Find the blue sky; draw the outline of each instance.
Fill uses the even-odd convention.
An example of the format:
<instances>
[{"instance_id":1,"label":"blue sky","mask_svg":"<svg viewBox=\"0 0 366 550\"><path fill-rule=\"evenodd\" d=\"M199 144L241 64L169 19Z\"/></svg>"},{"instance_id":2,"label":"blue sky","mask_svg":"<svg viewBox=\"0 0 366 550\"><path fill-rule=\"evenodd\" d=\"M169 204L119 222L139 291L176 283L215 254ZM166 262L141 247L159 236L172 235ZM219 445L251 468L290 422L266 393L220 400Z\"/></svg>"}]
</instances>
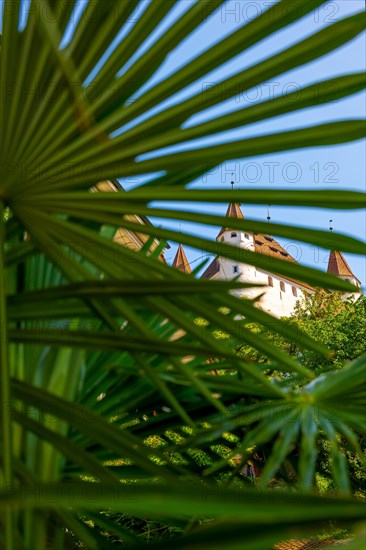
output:
<instances>
[{"instance_id":1,"label":"blue sky","mask_svg":"<svg viewBox=\"0 0 366 550\"><path fill-rule=\"evenodd\" d=\"M192 186L201 187L205 186L227 188L229 201L231 172L239 188L251 187L304 188L342 188L366 191L365 184L366 167L365 154L365 140L332 147L314 148L262 157L227 162L202 180L197 180ZM190 124L243 107L256 99L263 100L270 96L279 95L290 89L298 89L315 81L364 70L366 63L365 34L317 61L290 72L249 92L244 96L231 99L190 120ZM305 17L294 25L276 33L241 55L237 56L219 70L212 72L204 82L216 82L285 48L328 25L363 9L363 0L338 0L334 2L328 2L316 12ZM245 24L249 19L269 2L246 2L228 1L226 7L216 13L172 54L146 88L157 82L198 53ZM366 116L365 94L361 93L344 100L273 119L262 123L220 134L220 138L227 140L283 131L299 127L345 119ZM331 219L336 230L366 240L366 211L332 211L328 210L270 207L271 222L304 225L327 230ZM326 270L329 252L303 243L292 243L278 239L290 253L303 263ZM366 284L366 258L347 254L346 257L358 278ZM242 205L245 217L266 221L267 207ZM202 227L186 223L178 224L155 219L167 227L178 228L202 235ZM203 89L201 80L170 100L167 105ZM187 248L186 252L193 265L203 257L201 253ZM226 205L207 205L211 213L225 214ZM215 238L219 228L205 229L207 236ZM175 244L167 253L167 259L172 261L176 248ZM197 143L217 143L218 136ZM128 188L130 182L121 180ZM180 5L192 3L185 0Z\"/></svg>"},{"instance_id":2,"label":"blue sky","mask_svg":"<svg viewBox=\"0 0 366 550\"><path fill-rule=\"evenodd\" d=\"M228 162L202 180L195 182L194 186L201 187L205 186L227 188L229 201L231 172L239 188L251 187L298 188L342 188L365 191L366 164L365 159L365 140L352 143L331 147L316 148ZM248 92L245 97L235 98L211 109L202 116L193 118L190 122L194 122L240 108L257 98L264 101L270 94L279 95L289 89L304 86L318 80L364 70L366 63L366 51L365 34L315 62L288 73L260 88ZM216 82L238 70L251 65L293 44L297 41L346 16L358 12L364 8L363 0L338 0L334 2L327 2L319 11L304 18L294 25L276 33L271 37L225 64L223 68L210 74L206 81ZM227 12L220 10L214 15L171 55L153 80L157 81L196 54L242 25L257 12L258 7L268 6L268 2L240 2L240 6L247 5L247 11L238 8L238 1L227 2ZM365 95L361 93L344 100L273 119L269 121L221 134L227 140L283 131L299 127L345 119L364 117L366 113ZM326 230L329 226L329 219L333 219L333 225L336 230L366 240L366 211L332 211L328 210L270 207L271 222L304 225ZM303 243L295 244L278 239L300 262L326 270L329 252ZM366 258L347 254L346 257L358 278L366 284ZM266 221L267 207L242 205L243 212L246 217ZM181 229L202 235L202 227L182 222ZM186 249L188 257L195 264L202 256L198 251ZM226 205L210 205L210 212L225 214ZM201 89L202 80L185 91L180 97ZM166 253L168 261L173 259L176 246ZM215 237L219 231L215 229L207 230L207 235ZM217 143L217 135L204 143ZM164 222L165 226L177 228L176 224Z\"/></svg>"},{"instance_id":3,"label":"blue sky","mask_svg":"<svg viewBox=\"0 0 366 550\"><path fill-rule=\"evenodd\" d=\"M231 172L240 189L257 187L290 188L342 188L365 191L366 162L365 157L365 140L331 147L314 148L291 152L227 162L203 179L194 182L193 186L227 188L229 199ZM348 44L312 63L284 75L219 105L191 119L190 124L237 109L258 101L298 89L315 81L366 69L366 42L364 34ZM295 24L276 33L245 52L166 102L165 106L202 90L202 85L217 82L243 68L248 67L284 49L324 27L345 17L364 9L364 0L337 0L327 2L315 12L305 17ZM145 86L145 90L162 79L202 51L245 24L257 14L271 4L271 0L229 0L171 54L157 73ZM350 98L281 117L209 138L196 144L216 143L220 140L242 139L257 135L279 132L320 123L366 116L366 101L363 92ZM271 207L271 222L304 225L327 230L331 218L335 230L366 240L366 211L331 211L327 210ZM285 248L302 262L326 270L328 251L316 249L307 244L291 243L278 239ZM193 4L195 0L180 0L176 8L163 22L151 40L161 33L176 18ZM346 254L347 258L356 275L366 285L366 258ZM265 221L267 214L266 206L242 206L245 217ZM86 0L78 0L76 12L64 38L63 46L69 41L78 18L86 4ZM132 27L136 19L150 0L141 0L135 14L130 21L128 27ZM183 223L180 228L202 236L202 227ZM187 254L193 265L203 257L199 251L187 249ZM224 214L227 205L210 205L210 212ZM179 227L178 223L153 220L168 227ZM207 229L207 237L215 237L219 228ZM174 244L167 254L167 259L172 261L176 248ZM150 46L148 42L136 53L135 58ZM121 31L115 42L121 41L128 28ZM126 188L132 187L131 183L120 179Z\"/></svg>"}]
</instances>

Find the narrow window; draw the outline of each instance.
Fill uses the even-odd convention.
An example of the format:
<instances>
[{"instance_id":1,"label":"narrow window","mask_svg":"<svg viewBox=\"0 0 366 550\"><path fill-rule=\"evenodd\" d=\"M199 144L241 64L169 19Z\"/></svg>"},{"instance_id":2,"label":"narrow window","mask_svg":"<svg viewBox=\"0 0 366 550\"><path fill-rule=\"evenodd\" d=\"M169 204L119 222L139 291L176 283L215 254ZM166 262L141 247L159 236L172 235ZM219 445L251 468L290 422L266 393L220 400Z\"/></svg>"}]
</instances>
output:
<instances>
[{"instance_id":1,"label":"narrow window","mask_svg":"<svg viewBox=\"0 0 366 550\"><path fill-rule=\"evenodd\" d=\"M232 232L231 235L232 239L233 238L237 237L237 233L236 232Z\"/></svg>"},{"instance_id":2,"label":"narrow window","mask_svg":"<svg viewBox=\"0 0 366 550\"><path fill-rule=\"evenodd\" d=\"M268 276L268 284L271 288L272 287L274 286L273 282L273 278L270 276Z\"/></svg>"},{"instance_id":3,"label":"narrow window","mask_svg":"<svg viewBox=\"0 0 366 550\"><path fill-rule=\"evenodd\" d=\"M239 269L237 265L236 265L234 266L233 267L233 272L234 274L239 272Z\"/></svg>"},{"instance_id":4,"label":"narrow window","mask_svg":"<svg viewBox=\"0 0 366 550\"><path fill-rule=\"evenodd\" d=\"M285 284L282 280L280 283L280 288L282 292L285 292L286 291L285 286Z\"/></svg>"},{"instance_id":5,"label":"narrow window","mask_svg":"<svg viewBox=\"0 0 366 550\"><path fill-rule=\"evenodd\" d=\"M223 236L221 239L221 242L225 242L223 241L225 240Z\"/></svg>"},{"instance_id":6,"label":"narrow window","mask_svg":"<svg viewBox=\"0 0 366 550\"><path fill-rule=\"evenodd\" d=\"M296 287L292 286L292 292L293 296L297 297L298 296L297 289Z\"/></svg>"},{"instance_id":7,"label":"narrow window","mask_svg":"<svg viewBox=\"0 0 366 550\"><path fill-rule=\"evenodd\" d=\"M245 233L245 238L248 239L249 239L249 234Z\"/></svg>"}]
</instances>

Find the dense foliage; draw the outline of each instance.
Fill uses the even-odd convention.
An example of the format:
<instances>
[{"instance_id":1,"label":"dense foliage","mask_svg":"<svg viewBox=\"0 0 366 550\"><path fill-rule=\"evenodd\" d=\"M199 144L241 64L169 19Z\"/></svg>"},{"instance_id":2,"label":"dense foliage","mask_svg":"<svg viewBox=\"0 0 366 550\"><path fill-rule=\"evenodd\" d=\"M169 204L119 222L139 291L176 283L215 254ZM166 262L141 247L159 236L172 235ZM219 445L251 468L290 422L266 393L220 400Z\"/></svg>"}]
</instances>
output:
<instances>
[{"instance_id":1,"label":"dense foliage","mask_svg":"<svg viewBox=\"0 0 366 550\"><path fill-rule=\"evenodd\" d=\"M299 306L295 312L293 321L300 330L305 332L310 336L326 345L333 354L326 360L311 352L303 352L300 356L300 350L295 349L294 353L304 365L318 373L325 372L329 370L336 370L343 367L345 363L366 353L366 299L364 295L355 301L351 298L345 301L339 293L325 293L320 291L310 296Z\"/></svg>"},{"instance_id":2,"label":"dense foliage","mask_svg":"<svg viewBox=\"0 0 366 550\"><path fill-rule=\"evenodd\" d=\"M308 294L303 300L299 301L292 317L288 319L292 327L326 345L330 353L327 357L311 350L305 350L297 345L296 341L291 341L256 324L251 324L250 328L254 334L265 336L276 346L290 354L305 367L310 369L319 376L327 372L333 372L343 370L349 362L366 353L366 299L363 295L357 299L344 299L341 293L330 293L318 289L314 294ZM364 499L366 478L365 469L366 451L365 439L360 437L360 446L363 452L359 456L346 446L345 451L348 461L353 494ZM318 488L321 492L334 491L335 486L331 478L331 462L329 458L329 444L324 441L318 443L320 448L317 466L317 480ZM238 345L237 352L248 360L253 360L264 367L269 363L268 358L247 345Z\"/></svg>"},{"instance_id":3,"label":"dense foliage","mask_svg":"<svg viewBox=\"0 0 366 550\"><path fill-rule=\"evenodd\" d=\"M284 337L257 324L246 325L255 333L264 336L276 345L291 355L305 367L310 369L318 375L327 372L341 369L350 361L357 358L366 353L366 298L362 296L356 300L343 298L341 293L330 293L318 289L314 294L308 294L303 300L299 301L291 318L286 319L293 329L306 334L326 346L329 351L328 357L311 350L304 350L295 340ZM249 345L239 345L237 349L241 356L252 359L263 365L269 362L267 356L259 353Z\"/></svg>"}]
</instances>

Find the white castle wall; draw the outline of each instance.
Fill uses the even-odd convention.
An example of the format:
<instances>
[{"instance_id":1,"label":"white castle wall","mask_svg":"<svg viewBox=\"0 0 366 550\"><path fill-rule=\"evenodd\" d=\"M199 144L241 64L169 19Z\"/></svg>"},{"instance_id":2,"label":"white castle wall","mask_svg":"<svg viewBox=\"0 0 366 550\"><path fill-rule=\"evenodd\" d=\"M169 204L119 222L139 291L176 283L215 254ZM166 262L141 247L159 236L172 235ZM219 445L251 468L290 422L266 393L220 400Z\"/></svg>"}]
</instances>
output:
<instances>
[{"instance_id":1,"label":"white castle wall","mask_svg":"<svg viewBox=\"0 0 366 550\"><path fill-rule=\"evenodd\" d=\"M304 294L303 288L298 284L256 268L253 266L234 260L220 257L219 259L220 271L212 278L222 280L230 280L237 277L240 282L266 285L260 289L256 288L244 289L235 291L236 296L244 296L250 299L253 299L264 293L257 306L272 315L278 318L291 315L297 302L303 298ZM223 238L225 243L245 249L254 251L254 236L250 233L245 233L233 230L227 230L217 239L221 242Z\"/></svg>"},{"instance_id":2,"label":"white castle wall","mask_svg":"<svg viewBox=\"0 0 366 550\"><path fill-rule=\"evenodd\" d=\"M354 301L358 300L362 295L361 291L358 293L346 293L342 294L342 298L345 300L351 299ZM358 280L354 277L340 276L341 279L349 281L352 284L358 287L360 287Z\"/></svg>"}]
</instances>

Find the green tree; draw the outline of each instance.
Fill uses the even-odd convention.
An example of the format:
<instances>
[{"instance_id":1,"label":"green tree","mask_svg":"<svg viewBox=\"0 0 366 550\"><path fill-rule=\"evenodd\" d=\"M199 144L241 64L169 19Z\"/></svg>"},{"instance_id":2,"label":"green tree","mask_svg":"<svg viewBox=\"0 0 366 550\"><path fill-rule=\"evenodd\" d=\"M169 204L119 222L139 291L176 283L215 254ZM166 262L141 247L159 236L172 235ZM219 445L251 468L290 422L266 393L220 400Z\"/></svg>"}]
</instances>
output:
<instances>
[{"instance_id":1,"label":"green tree","mask_svg":"<svg viewBox=\"0 0 366 550\"><path fill-rule=\"evenodd\" d=\"M317 372L322 372L342 368L345 363L366 353L366 299L364 295L355 301L351 299L344 301L339 293L326 293L319 291L315 294L307 297L294 314L294 322L299 329L304 331L310 336L326 345L332 353L328 360L318 355L308 351L301 354L299 349L295 350L295 354L303 364Z\"/></svg>"},{"instance_id":2,"label":"green tree","mask_svg":"<svg viewBox=\"0 0 366 550\"><path fill-rule=\"evenodd\" d=\"M327 356L312 350L306 350L296 342L296 338L287 338L258 324L249 323L247 326L256 334L265 336L276 345L294 357L305 367L311 369L315 374L341 369L350 361L357 358L366 353L366 297L362 296L356 300L351 299L343 300L342 293L330 292L318 289L314 294L309 294L299 301L291 318L285 320L299 335L305 333L313 339L326 346L329 351ZM270 362L267 356L261 354L248 345L239 345L238 352L243 356L255 360L261 364L265 364Z\"/></svg>"},{"instance_id":3,"label":"green tree","mask_svg":"<svg viewBox=\"0 0 366 550\"><path fill-rule=\"evenodd\" d=\"M341 293L333 293L318 289L314 294L308 294L303 300L298 302L292 317L287 320L292 328L308 335L321 343L326 345L329 351L329 355L325 356L314 351L305 349L297 344L295 339L290 340L257 324L248 324L254 334L265 336L269 339L278 347L291 355L306 368L310 369L319 376L327 372L333 372L345 369L350 362L366 353L366 298L362 296L356 300L350 299L344 300ZM345 444L345 452L348 459L352 489L357 496L365 498L364 490L366 478L365 471L365 462L366 450L365 439L361 436L360 441L361 453L356 454ZM332 480L332 471L329 442L319 440L318 473L318 483L321 490L333 491L335 486ZM267 357L247 345L241 345L237 348L239 354L247 359L253 360L264 368L272 363ZM276 376L281 378L281 373L277 372ZM272 369L267 375L273 376ZM296 454L299 449L293 449ZM297 381L301 386L302 380ZM343 444L347 443L343 438Z\"/></svg>"},{"instance_id":4,"label":"green tree","mask_svg":"<svg viewBox=\"0 0 366 550\"><path fill-rule=\"evenodd\" d=\"M93 520L133 548L142 547L134 533L99 513L107 509L138 518L152 519L176 526L180 533L172 540L159 542L159 548L205 547L238 548L267 548L280 539L313 530L339 517L349 526L364 518L364 507L352 500L346 458L338 440L341 433L358 453L357 433L365 431L363 409L365 358L358 359L339 372L316 379L314 373L268 340L242 327L241 317L271 328L308 349L327 354L323 346L283 321L276 321L230 293L241 285L235 282L201 281L170 268L158 259L166 239L217 253L323 288L351 292L355 288L331 274L209 241L202 243L202 236L135 223L131 216L186 220L206 226L223 225L223 217L192 212L187 204L227 202L227 191L191 188L189 184L223 161L293 149L345 143L365 136L364 120L345 120L229 142L219 135L215 146L204 144L198 150L193 140L349 96L365 88L364 74L349 74L311 84L298 91L189 126L189 119L237 94L310 62L352 40L365 29L363 12L336 22L276 54L221 81L206 94L189 92L188 87L277 31L287 28L323 4L321 0L283 0L173 71L164 81L150 81L167 57L222 4L223 0L202 0L193 4L162 33L154 32L179 1L153 0L128 27L138 0L92 0L77 21L74 17L78 0L33 0L26 20L20 18L23 1L4 0L0 46L0 91L6 90L0 103L0 288L1 514L0 545L7 550L66 549L70 532L89 549L107 546L90 524ZM352 209L364 206L365 194L343 190L300 191L273 189L232 191L233 202ZM216 482L219 473L237 479L227 460L253 446L268 446L268 461L261 477L263 490L244 492L237 489L224 490ZM270 229L278 236L358 254L365 253L365 243L345 235L275 224ZM333 462L332 476L340 494L339 500L313 497L317 451L315 442L319 434L329 443ZM297 443L300 451L296 467L298 495L268 491L267 484ZM245 341L269 357L276 371L290 376L281 381L269 380L257 365L247 362L232 351L237 341ZM132 252L112 241L118 227L160 240L146 242L140 251ZM139 186L131 192L99 193L90 192L100 181L141 176ZM218 359L220 368L235 369L235 376L211 377L208 358ZM258 221L234 220L238 229L264 233L268 226ZM211 459L210 467L197 464L191 453L204 450ZM187 205L181 211L155 206L155 201ZM62 40L72 17L75 25L66 46ZM182 152L164 153L164 147L185 144ZM220 330L232 336L219 342L213 335ZM195 324L198 316L208 320L207 328ZM224 457L216 451L224 445L230 450ZM175 98L187 87L187 100ZM152 445L151 436L164 442L161 446ZM178 442L169 437L172 432L182 436Z\"/></svg>"}]
</instances>

